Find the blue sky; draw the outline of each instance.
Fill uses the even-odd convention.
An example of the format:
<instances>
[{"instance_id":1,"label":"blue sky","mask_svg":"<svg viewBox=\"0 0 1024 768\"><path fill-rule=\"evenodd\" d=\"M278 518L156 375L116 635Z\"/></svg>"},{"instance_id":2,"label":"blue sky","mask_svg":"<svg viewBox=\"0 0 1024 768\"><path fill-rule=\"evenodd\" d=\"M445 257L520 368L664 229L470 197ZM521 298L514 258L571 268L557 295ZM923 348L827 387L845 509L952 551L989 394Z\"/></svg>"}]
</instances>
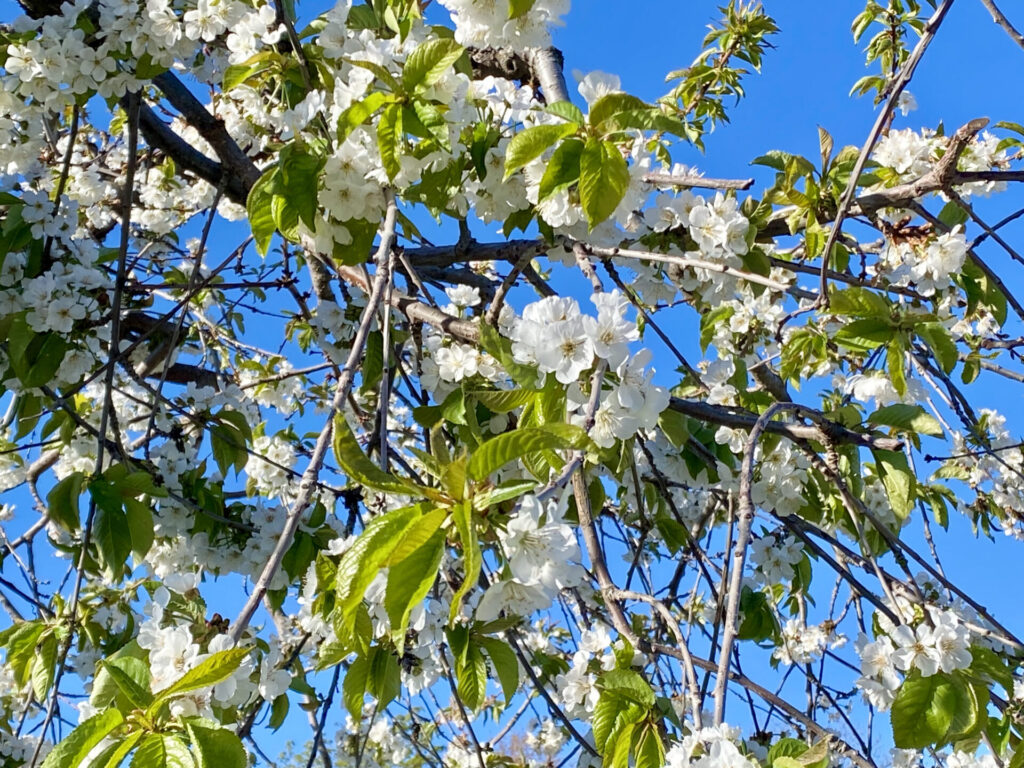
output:
<instances>
[{"instance_id":1,"label":"blue sky","mask_svg":"<svg viewBox=\"0 0 1024 768\"><path fill-rule=\"evenodd\" d=\"M854 46L849 24L865 3L857 1L810 2L799 0L768 0L763 5L781 29L765 59L762 75L746 80L747 96L731 113L732 121L708 139L706 158L696 152L678 159L698 165L710 175L750 175L749 160L772 148L817 156L817 124L832 132L838 146L863 143L875 116L870 98L848 98L851 85L869 71L864 67L863 43ZM601 69L621 75L625 90L650 99L665 93L664 74L690 64L698 52L708 23L718 18L720 2L693 0L682 2L576 0L565 27L555 31L554 41L565 53L567 71ZM899 127L935 126L942 119L952 128L979 116L1013 120L1015 110L1008 86L1024 61L1022 52L993 22L978 0L955 2L910 86L921 108L896 122Z\"/></svg>"}]
</instances>

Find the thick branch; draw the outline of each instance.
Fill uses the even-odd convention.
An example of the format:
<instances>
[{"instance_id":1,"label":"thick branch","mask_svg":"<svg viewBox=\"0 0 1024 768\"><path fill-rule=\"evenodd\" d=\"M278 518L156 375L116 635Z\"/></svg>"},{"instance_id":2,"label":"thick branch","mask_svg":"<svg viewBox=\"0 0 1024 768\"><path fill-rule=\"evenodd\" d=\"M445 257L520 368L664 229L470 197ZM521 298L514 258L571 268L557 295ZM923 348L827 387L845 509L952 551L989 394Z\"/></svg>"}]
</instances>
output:
<instances>
[{"instance_id":1,"label":"thick branch","mask_svg":"<svg viewBox=\"0 0 1024 768\"><path fill-rule=\"evenodd\" d=\"M563 73L564 58L561 52L554 47L531 49L523 53L507 48L471 48L467 49L473 69L474 76L480 78L491 76L504 78L533 86L539 86L548 104L570 100L568 94Z\"/></svg>"},{"instance_id":2,"label":"thick branch","mask_svg":"<svg viewBox=\"0 0 1024 768\"><path fill-rule=\"evenodd\" d=\"M527 51L527 60L539 84L546 103L551 104L564 101L570 101L563 73L564 57L558 49L551 47L532 49Z\"/></svg>"},{"instance_id":3,"label":"thick branch","mask_svg":"<svg viewBox=\"0 0 1024 768\"><path fill-rule=\"evenodd\" d=\"M817 414L821 421L816 425L791 424L771 422L765 427L765 431L782 435L793 440L808 440L819 443L831 442L851 444L869 448L894 451L902 450L903 442L895 438L875 437L850 430ZM672 397L669 408L685 415L707 422L735 428L749 429L754 427L759 417L754 413L741 408L711 404L701 401ZM812 413L811 409L801 408L802 415Z\"/></svg>"},{"instance_id":4,"label":"thick branch","mask_svg":"<svg viewBox=\"0 0 1024 768\"><path fill-rule=\"evenodd\" d=\"M225 170L233 177L237 176L242 187L248 191L260 176L259 169L226 130L223 120L211 114L206 108L172 72L166 72L154 78L154 83L161 89L169 101L212 147L221 161Z\"/></svg>"},{"instance_id":5,"label":"thick branch","mask_svg":"<svg viewBox=\"0 0 1024 768\"><path fill-rule=\"evenodd\" d=\"M961 171L956 168L957 162L970 140L989 123L987 118L976 118L963 126L951 137L945 153L932 170L915 180L889 188L876 190L862 195L852 200L844 216L862 216L873 217L878 210L885 208L910 209L924 196L952 187L975 182L986 181L1019 182L1024 180L1024 171ZM786 220L795 208L789 207L775 212L758 234L760 239L784 236L791 234ZM837 216L826 211L815 211L818 220L823 223L836 220Z\"/></svg>"},{"instance_id":6,"label":"thick branch","mask_svg":"<svg viewBox=\"0 0 1024 768\"><path fill-rule=\"evenodd\" d=\"M140 107L140 130L148 145L163 152L174 160L179 167L193 173L213 185L219 185L223 171L221 164L207 157L185 141L168 125L162 121L150 107L143 103ZM244 204L248 193L248 188L240 177L231 176L224 193L236 203Z\"/></svg>"},{"instance_id":7,"label":"thick branch","mask_svg":"<svg viewBox=\"0 0 1024 768\"><path fill-rule=\"evenodd\" d=\"M969 143L989 122L988 118L981 117L975 119L960 127L949 140L945 153L928 173L914 181L861 196L856 199L856 206L850 206L852 215L863 214L871 216L878 210L887 207L905 208L920 198L937 191L966 182L963 177L967 173L956 171L957 162ZM975 181L979 177L975 174L970 174Z\"/></svg>"},{"instance_id":8,"label":"thick branch","mask_svg":"<svg viewBox=\"0 0 1024 768\"><path fill-rule=\"evenodd\" d=\"M479 48L471 47L467 49L474 75L480 78L491 76L512 80L527 84L535 82L535 77L529 63L525 57L513 49L501 48Z\"/></svg>"}]
</instances>

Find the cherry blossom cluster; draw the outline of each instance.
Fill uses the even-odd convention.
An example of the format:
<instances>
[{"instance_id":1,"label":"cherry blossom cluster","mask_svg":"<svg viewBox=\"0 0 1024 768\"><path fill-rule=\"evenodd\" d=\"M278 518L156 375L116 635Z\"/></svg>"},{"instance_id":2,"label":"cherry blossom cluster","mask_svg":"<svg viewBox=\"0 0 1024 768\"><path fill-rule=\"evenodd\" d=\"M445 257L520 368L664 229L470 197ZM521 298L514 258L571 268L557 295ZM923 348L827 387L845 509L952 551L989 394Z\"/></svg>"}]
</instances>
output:
<instances>
[{"instance_id":1,"label":"cherry blossom cluster","mask_svg":"<svg viewBox=\"0 0 1024 768\"><path fill-rule=\"evenodd\" d=\"M502 611L521 616L530 616L547 608L562 589L579 585L585 575L580 565L580 552L573 529L563 521L564 511L556 501L542 503L533 496L525 496L499 536L510 578L504 578L491 585L481 598L475 614L477 620L488 621L497 618Z\"/></svg>"},{"instance_id":2,"label":"cherry blossom cluster","mask_svg":"<svg viewBox=\"0 0 1024 768\"><path fill-rule=\"evenodd\" d=\"M571 0L539 0L532 5L529 13L512 18L509 0L489 0L483 3L472 0L441 0L441 4L449 11L455 26L455 38L461 45L484 47L509 47L520 51L550 45L549 24L561 24L561 17L568 13Z\"/></svg>"},{"instance_id":3,"label":"cherry blossom cluster","mask_svg":"<svg viewBox=\"0 0 1024 768\"><path fill-rule=\"evenodd\" d=\"M899 672L906 674L915 669L925 678L940 672L947 673L970 666L972 659L970 649L972 634L954 611L928 606L927 615L914 626L907 624L893 625L882 617L881 621L888 631L872 640L862 632L854 644L861 661L861 676L856 682L866 700L880 710L888 710L902 681Z\"/></svg>"}]
</instances>

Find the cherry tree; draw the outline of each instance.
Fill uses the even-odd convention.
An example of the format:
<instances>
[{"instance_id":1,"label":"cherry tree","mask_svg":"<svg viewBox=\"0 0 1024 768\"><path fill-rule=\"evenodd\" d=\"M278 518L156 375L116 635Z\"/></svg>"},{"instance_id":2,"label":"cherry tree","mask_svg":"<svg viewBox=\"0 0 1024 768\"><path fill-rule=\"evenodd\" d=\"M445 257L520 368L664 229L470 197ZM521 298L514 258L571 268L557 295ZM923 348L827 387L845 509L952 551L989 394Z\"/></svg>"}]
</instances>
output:
<instances>
[{"instance_id":1,"label":"cherry tree","mask_svg":"<svg viewBox=\"0 0 1024 768\"><path fill-rule=\"evenodd\" d=\"M1024 763L1024 648L1012 621L947 575L940 558L967 519L977 537L1024 537L1024 450L990 396L1019 382L1024 307L1006 282L1023 259L1010 240L1014 185L1024 180L1024 126L980 118L950 129L901 127L915 70L943 25L953 1L872 0L850 21L871 69L852 89L877 120L861 145L840 147L820 128L820 156L807 158L779 149L751 159L767 183L711 177L673 161L724 124L783 34L761 4L732 0L653 102L625 93L617 76L593 71L571 93L550 30L568 14L570 0L340 0L327 10L260 0L22 0L25 13L0 29L0 617L0 767L238 768L255 764L345 766L802 768L949 765L959 768L1020 768ZM1013 43L1024 39L992 0L981 2Z\"/></svg>"}]
</instances>

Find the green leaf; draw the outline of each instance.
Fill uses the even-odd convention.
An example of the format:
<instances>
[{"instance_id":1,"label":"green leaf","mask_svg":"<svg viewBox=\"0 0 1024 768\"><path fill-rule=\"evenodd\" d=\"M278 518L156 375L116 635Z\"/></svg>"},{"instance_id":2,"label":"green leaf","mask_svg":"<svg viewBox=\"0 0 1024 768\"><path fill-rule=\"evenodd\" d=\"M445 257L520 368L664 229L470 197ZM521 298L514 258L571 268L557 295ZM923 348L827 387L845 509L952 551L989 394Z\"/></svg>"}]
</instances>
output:
<instances>
[{"instance_id":1,"label":"green leaf","mask_svg":"<svg viewBox=\"0 0 1024 768\"><path fill-rule=\"evenodd\" d=\"M649 110L649 105L638 98L629 94L621 92L612 92L602 96L591 106L588 118L589 126L599 127L619 114L625 112Z\"/></svg>"},{"instance_id":2,"label":"green leaf","mask_svg":"<svg viewBox=\"0 0 1024 768\"><path fill-rule=\"evenodd\" d=\"M283 724L290 708L289 698L287 693L283 693L274 699L271 705L270 716L268 724L272 731L277 731Z\"/></svg>"},{"instance_id":3,"label":"green leaf","mask_svg":"<svg viewBox=\"0 0 1024 768\"><path fill-rule=\"evenodd\" d=\"M324 165L325 159L311 153L302 145L294 142L285 146L280 153L279 165L280 169L279 180L283 194L287 197L290 206L296 209L300 220L312 231L316 228L319 173Z\"/></svg>"},{"instance_id":4,"label":"green leaf","mask_svg":"<svg viewBox=\"0 0 1024 768\"><path fill-rule=\"evenodd\" d=\"M466 500L454 506L453 517L462 545L463 553L463 581L452 597L450 611L450 619L454 620L459 613L463 596L476 585L481 568L482 560L471 503Z\"/></svg>"},{"instance_id":5,"label":"green leaf","mask_svg":"<svg viewBox=\"0 0 1024 768\"><path fill-rule=\"evenodd\" d=\"M145 681L149 679L148 669L140 659L129 657L116 660L104 660L101 664L102 669L112 682L120 695L116 700L122 702L120 706L126 714L135 709L145 709L151 704L154 698L148 687L144 687L139 683L137 666L142 665L145 675Z\"/></svg>"},{"instance_id":6,"label":"green leaf","mask_svg":"<svg viewBox=\"0 0 1024 768\"><path fill-rule=\"evenodd\" d=\"M521 389L511 390L471 390L465 392L466 397L474 399L483 405L489 410L495 413L507 413L535 400L538 393L537 390Z\"/></svg>"},{"instance_id":7,"label":"green leaf","mask_svg":"<svg viewBox=\"0 0 1024 768\"><path fill-rule=\"evenodd\" d=\"M445 548L445 533L435 525L435 531L425 543L399 562L389 567L385 599L385 605L391 624L392 636L400 653L404 648L406 630L411 610L425 598L435 581Z\"/></svg>"},{"instance_id":8,"label":"green leaf","mask_svg":"<svg viewBox=\"0 0 1024 768\"><path fill-rule=\"evenodd\" d=\"M130 764L132 768L196 768L191 754L182 739L174 735L151 733L141 742L134 755Z\"/></svg>"},{"instance_id":9,"label":"green leaf","mask_svg":"<svg viewBox=\"0 0 1024 768\"><path fill-rule=\"evenodd\" d=\"M417 485L382 470L366 456L343 416L339 413L335 415L334 422L333 447L336 460L351 482L366 486L374 490L387 493L419 495L419 489Z\"/></svg>"},{"instance_id":10,"label":"green leaf","mask_svg":"<svg viewBox=\"0 0 1024 768\"><path fill-rule=\"evenodd\" d=\"M212 654L182 676L179 680L158 692L154 701L149 709L151 713L155 712L163 702L185 693L219 684L232 675L239 667L244 659L250 655L251 648L232 648Z\"/></svg>"},{"instance_id":11,"label":"green leaf","mask_svg":"<svg viewBox=\"0 0 1024 768\"><path fill-rule=\"evenodd\" d=\"M549 148L561 139L576 133L578 126L572 123L566 124L549 124L533 126L520 131L511 139L506 150L504 179L509 178L515 171L539 157Z\"/></svg>"},{"instance_id":12,"label":"green leaf","mask_svg":"<svg viewBox=\"0 0 1024 768\"><path fill-rule=\"evenodd\" d=\"M700 335L699 340L702 351L706 352L719 327L728 322L731 317L735 314L735 307L726 305L721 305L701 315L700 322Z\"/></svg>"},{"instance_id":13,"label":"green leaf","mask_svg":"<svg viewBox=\"0 0 1024 768\"><path fill-rule=\"evenodd\" d=\"M742 620L738 629L737 638L745 640L753 640L759 642L770 639L776 635L778 628L774 613L764 592L746 587L742 588L740 600L740 606L742 613Z\"/></svg>"},{"instance_id":14,"label":"green leaf","mask_svg":"<svg viewBox=\"0 0 1024 768\"><path fill-rule=\"evenodd\" d=\"M831 158L834 146L834 140L827 130L818 125L819 146L822 163L822 168L823 172L828 168Z\"/></svg>"},{"instance_id":15,"label":"green leaf","mask_svg":"<svg viewBox=\"0 0 1024 768\"><path fill-rule=\"evenodd\" d=\"M404 89L408 92L422 91L438 82L463 53L464 49L451 38L434 38L423 43L410 53L404 66L402 80Z\"/></svg>"},{"instance_id":16,"label":"green leaf","mask_svg":"<svg viewBox=\"0 0 1024 768\"><path fill-rule=\"evenodd\" d=\"M896 694L891 713L891 722L894 746L905 749L923 749L927 747L942 745L953 721L959 697L954 684L948 675L940 673L924 678L916 669L907 677Z\"/></svg>"},{"instance_id":17,"label":"green leaf","mask_svg":"<svg viewBox=\"0 0 1024 768\"><path fill-rule=\"evenodd\" d=\"M972 662L968 670L973 674L994 681L1001 685L1008 694L1012 694L1014 679L1011 669L999 654L989 648L977 645L971 645Z\"/></svg>"},{"instance_id":18,"label":"green leaf","mask_svg":"<svg viewBox=\"0 0 1024 768\"><path fill-rule=\"evenodd\" d=\"M139 731L134 731L115 744L111 745L113 747L108 753L104 755L105 760L97 761L95 765L99 768L118 768L125 758L136 746L146 733Z\"/></svg>"},{"instance_id":19,"label":"green leaf","mask_svg":"<svg viewBox=\"0 0 1024 768\"><path fill-rule=\"evenodd\" d=\"M944 205L937 218L950 229L954 228L965 223L969 217L968 212L955 201L952 200Z\"/></svg>"},{"instance_id":20,"label":"green leaf","mask_svg":"<svg viewBox=\"0 0 1024 768\"><path fill-rule=\"evenodd\" d=\"M89 701L92 706L101 709L114 705L124 713L130 712L136 706L122 692L121 688L111 674L111 669L115 667L126 677L134 682L138 688L149 692L151 679L148 661L148 652L142 649L134 639L99 663L95 676Z\"/></svg>"},{"instance_id":21,"label":"green leaf","mask_svg":"<svg viewBox=\"0 0 1024 768\"><path fill-rule=\"evenodd\" d=\"M651 724L646 724L642 730L635 747L635 768L662 768L665 764L665 752L663 743L656 727Z\"/></svg>"},{"instance_id":22,"label":"green leaf","mask_svg":"<svg viewBox=\"0 0 1024 768\"><path fill-rule=\"evenodd\" d=\"M891 506L897 520L902 521L909 515L913 508L915 496L915 478L909 467L906 455L900 452L872 449L876 464L876 468L885 489Z\"/></svg>"},{"instance_id":23,"label":"green leaf","mask_svg":"<svg viewBox=\"0 0 1024 768\"><path fill-rule=\"evenodd\" d=\"M411 108L413 120L406 118L406 123L416 124L417 129L423 130L414 134L424 138L433 138L443 149L450 150L450 146L448 124L443 110L434 104L417 99L412 102ZM407 124L407 130L413 131Z\"/></svg>"},{"instance_id":24,"label":"green leaf","mask_svg":"<svg viewBox=\"0 0 1024 768\"><path fill-rule=\"evenodd\" d=\"M915 327L915 331L925 342L931 350L935 358L946 373L950 373L954 368L958 360L958 354L956 346L950 333L943 325L937 322L920 324Z\"/></svg>"},{"instance_id":25,"label":"green leaf","mask_svg":"<svg viewBox=\"0 0 1024 768\"><path fill-rule=\"evenodd\" d=\"M614 143L589 138L581 154L579 190L583 209L591 229L610 217L622 200L629 185L630 177L627 161Z\"/></svg>"},{"instance_id":26,"label":"green leaf","mask_svg":"<svg viewBox=\"0 0 1024 768\"><path fill-rule=\"evenodd\" d=\"M537 377L536 368L516 362L511 351L511 342L499 334L495 328L484 322L480 326L480 343L487 352L499 360L514 382L520 386L531 387L535 384Z\"/></svg>"},{"instance_id":27,"label":"green leaf","mask_svg":"<svg viewBox=\"0 0 1024 768\"><path fill-rule=\"evenodd\" d=\"M797 756L798 762L806 768L827 768L831 761L830 756L829 743L826 739L816 742Z\"/></svg>"},{"instance_id":28,"label":"green leaf","mask_svg":"<svg viewBox=\"0 0 1024 768\"><path fill-rule=\"evenodd\" d=\"M487 679L485 659L478 645L470 642L463 663L456 665L457 690L464 705L473 711L479 710L482 705L486 695L486 687Z\"/></svg>"},{"instance_id":29,"label":"green leaf","mask_svg":"<svg viewBox=\"0 0 1024 768\"><path fill-rule=\"evenodd\" d=\"M383 373L383 335L381 331L373 331L368 335L364 350L362 365L360 369L361 381L360 392L372 392L379 384Z\"/></svg>"},{"instance_id":30,"label":"green leaf","mask_svg":"<svg viewBox=\"0 0 1024 768\"><path fill-rule=\"evenodd\" d=\"M342 142L357 128L363 125L390 99L389 95L379 91L373 91L361 100L353 103L338 117L337 132L338 141Z\"/></svg>"},{"instance_id":31,"label":"green leaf","mask_svg":"<svg viewBox=\"0 0 1024 768\"><path fill-rule=\"evenodd\" d=\"M510 703L518 688L519 680L519 664L517 656L509 645L503 641L496 638L482 637L480 641L488 657L500 683L506 704Z\"/></svg>"},{"instance_id":32,"label":"green leaf","mask_svg":"<svg viewBox=\"0 0 1024 768\"><path fill-rule=\"evenodd\" d=\"M864 352L872 350L887 343L893 337L893 326L886 318L869 317L852 321L842 326L834 336L836 342L855 351Z\"/></svg>"},{"instance_id":33,"label":"green leaf","mask_svg":"<svg viewBox=\"0 0 1024 768\"><path fill-rule=\"evenodd\" d=\"M265 257L269 249L272 238L276 228L273 217L271 187L279 169L275 166L263 173L250 190L246 204L248 219L259 255Z\"/></svg>"},{"instance_id":34,"label":"green leaf","mask_svg":"<svg viewBox=\"0 0 1024 768\"><path fill-rule=\"evenodd\" d=\"M26 387L37 387L50 384L60 366L69 347L68 343L56 333L44 333L36 336L30 348L30 364L28 370L24 372L19 372L19 378Z\"/></svg>"},{"instance_id":35,"label":"green leaf","mask_svg":"<svg viewBox=\"0 0 1024 768\"><path fill-rule=\"evenodd\" d=\"M536 487L537 481L529 480L511 480L501 483L483 494L474 495L473 502L476 508L482 511L510 499L518 498L531 491Z\"/></svg>"},{"instance_id":36,"label":"green leaf","mask_svg":"<svg viewBox=\"0 0 1024 768\"><path fill-rule=\"evenodd\" d=\"M536 0L509 0L509 8L508 19L513 20L521 17L527 14L535 4Z\"/></svg>"},{"instance_id":37,"label":"green leaf","mask_svg":"<svg viewBox=\"0 0 1024 768\"><path fill-rule=\"evenodd\" d=\"M874 425L894 427L901 430L938 437L942 437L944 433L937 419L927 413L922 406L906 404L895 404L879 408L866 419L867 423Z\"/></svg>"},{"instance_id":38,"label":"green leaf","mask_svg":"<svg viewBox=\"0 0 1024 768\"><path fill-rule=\"evenodd\" d=\"M602 695L599 699L591 718L591 725L596 747L603 755L605 751L605 746L612 732L616 718L621 708L621 703L616 697L608 695Z\"/></svg>"},{"instance_id":39,"label":"green leaf","mask_svg":"<svg viewBox=\"0 0 1024 768\"><path fill-rule=\"evenodd\" d=\"M124 719L121 713L115 709L109 709L89 718L79 725L65 738L56 745L43 762L41 768L77 768L88 754L95 747L107 736L123 723Z\"/></svg>"},{"instance_id":40,"label":"green leaf","mask_svg":"<svg viewBox=\"0 0 1024 768\"><path fill-rule=\"evenodd\" d=\"M346 62L371 72L391 89L398 92L401 88L399 83L387 68L376 62L363 59L345 58Z\"/></svg>"},{"instance_id":41,"label":"green leaf","mask_svg":"<svg viewBox=\"0 0 1024 768\"><path fill-rule=\"evenodd\" d=\"M870 318L887 318L891 310L891 305L882 295L857 285L843 290L831 290L830 295L829 309L836 314Z\"/></svg>"},{"instance_id":42,"label":"green leaf","mask_svg":"<svg viewBox=\"0 0 1024 768\"><path fill-rule=\"evenodd\" d=\"M627 768L629 763L630 746L633 740L633 734L636 729L636 721L631 719L624 719L620 716L616 723L616 727L606 744L605 768Z\"/></svg>"},{"instance_id":43,"label":"green leaf","mask_svg":"<svg viewBox=\"0 0 1024 768\"><path fill-rule=\"evenodd\" d=\"M6 649L6 665L14 672L15 678L20 687L30 682L32 664L34 660L36 644L46 628L45 624L41 621L31 621L15 624L5 631L4 640L2 644Z\"/></svg>"},{"instance_id":44,"label":"green leaf","mask_svg":"<svg viewBox=\"0 0 1024 768\"><path fill-rule=\"evenodd\" d=\"M126 516L131 542L131 548L140 560L147 554L152 545L154 538L154 524L152 511L148 504L130 498L124 500Z\"/></svg>"},{"instance_id":45,"label":"green leaf","mask_svg":"<svg viewBox=\"0 0 1024 768\"><path fill-rule=\"evenodd\" d=\"M243 84L253 76L270 68L274 62L275 52L265 51L255 55L244 62L226 68L222 80L222 92L227 93L236 87Z\"/></svg>"},{"instance_id":46,"label":"green leaf","mask_svg":"<svg viewBox=\"0 0 1024 768\"><path fill-rule=\"evenodd\" d=\"M752 160L749 164L769 167L780 172L784 172L788 163L794 156L779 150L771 150L764 155L759 156Z\"/></svg>"},{"instance_id":47,"label":"green leaf","mask_svg":"<svg viewBox=\"0 0 1024 768\"><path fill-rule=\"evenodd\" d=\"M58 641L54 633L51 631L46 633L36 647L36 653L32 661L31 675L32 687L36 700L41 702L46 701L49 691L54 682L55 666L58 649Z\"/></svg>"},{"instance_id":48,"label":"green leaf","mask_svg":"<svg viewBox=\"0 0 1024 768\"><path fill-rule=\"evenodd\" d=\"M359 655L350 665L346 672L342 685L342 695L345 706L354 721L358 722L361 718L369 672L369 664L365 657Z\"/></svg>"},{"instance_id":49,"label":"green leaf","mask_svg":"<svg viewBox=\"0 0 1024 768\"><path fill-rule=\"evenodd\" d=\"M47 516L65 530L72 533L78 530L80 523L79 499L81 495L85 477L82 472L74 472L61 480L47 493Z\"/></svg>"},{"instance_id":50,"label":"green leaf","mask_svg":"<svg viewBox=\"0 0 1024 768\"><path fill-rule=\"evenodd\" d=\"M405 534L422 516L422 506L416 505L392 510L371 520L357 539L342 556L338 566L335 585L335 611L342 626L352 629L356 611L368 587L394 550L398 547Z\"/></svg>"},{"instance_id":51,"label":"green leaf","mask_svg":"<svg viewBox=\"0 0 1024 768\"><path fill-rule=\"evenodd\" d=\"M98 500L97 495L93 494L99 508L96 513L93 529L93 539L96 543L102 565L110 577L120 579L125 562L132 550L132 538L126 515L121 509L111 509L103 508ZM95 483L90 485L91 492Z\"/></svg>"},{"instance_id":52,"label":"green leaf","mask_svg":"<svg viewBox=\"0 0 1024 768\"><path fill-rule=\"evenodd\" d=\"M632 670L620 669L613 669L602 674L597 681L597 687L602 691L610 695L633 702L645 708L651 708L655 706L656 697L649 683L640 675Z\"/></svg>"},{"instance_id":53,"label":"green leaf","mask_svg":"<svg viewBox=\"0 0 1024 768\"><path fill-rule=\"evenodd\" d=\"M68 348L67 342L56 333L35 333L29 326L26 319L26 313L22 312L12 317L7 333L8 353L11 369L26 387L37 387L50 384Z\"/></svg>"},{"instance_id":54,"label":"green leaf","mask_svg":"<svg viewBox=\"0 0 1024 768\"><path fill-rule=\"evenodd\" d=\"M795 758L800 756L809 750L808 745L799 739L785 737L780 739L769 748L766 761L768 765L774 767L778 758L783 757Z\"/></svg>"},{"instance_id":55,"label":"green leaf","mask_svg":"<svg viewBox=\"0 0 1024 768\"><path fill-rule=\"evenodd\" d=\"M680 448L687 443L691 435L689 420L685 415L671 409L667 409L660 414L658 422L659 427L674 447Z\"/></svg>"},{"instance_id":56,"label":"green leaf","mask_svg":"<svg viewBox=\"0 0 1024 768\"><path fill-rule=\"evenodd\" d=\"M424 511L421 517L415 519L405 531L401 539L381 564L385 567L394 567L418 551L431 539L450 514L450 509L446 507ZM419 508L423 510L430 509L424 506Z\"/></svg>"},{"instance_id":57,"label":"green leaf","mask_svg":"<svg viewBox=\"0 0 1024 768\"><path fill-rule=\"evenodd\" d=\"M401 170L401 163L400 158L403 138L402 111L401 105L396 103L389 103L384 109L380 117L377 128L377 142L382 164L388 176L389 180L393 180Z\"/></svg>"},{"instance_id":58,"label":"green leaf","mask_svg":"<svg viewBox=\"0 0 1024 768\"><path fill-rule=\"evenodd\" d=\"M949 742L959 741L977 734L982 729L987 718L984 712L989 696L988 686L980 684L976 687L965 680L962 672L956 671L950 676L956 691L956 700L953 711L953 718L945 738Z\"/></svg>"},{"instance_id":59,"label":"green leaf","mask_svg":"<svg viewBox=\"0 0 1024 768\"><path fill-rule=\"evenodd\" d=\"M569 101L560 101L547 105L544 112L560 117L569 122L579 125L585 123L585 117L580 109Z\"/></svg>"},{"instance_id":60,"label":"green leaf","mask_svg":"<svg viewBox=\"0 0 1024 768\"><path fill-rule=\"evenodd\" d=\"M558 146L549 161L541 180L538 195L538 202L542 202L556 192L569 186L577 181L580 175L580 158L585 144L578 139L572 138L564 141Z\"/></svg>"},{"instance_id":61,"label":"green leaf","mask_svg":"<svg viewBox=\"0 0 1024 768\"><path fill-rule=\"evenodd\" d=\"M231 730L223 727L217 722L201 718L187 718L185 724L196 758L197 768L247 768L248 762L247 753L239 737Z\"/></svg>"},{"instance_id":62,"label":"green leaf","mask_svg":"<svg viewBox=\"0 0 1024 768\"><path fill-rule=\"evenodd\" d=\"M475 480L482 480L505 465L530 453L545 450L559 449L568 447L565 440L549 431L536 428L523 428L514 431L503 433L486 441L477 448L470 459L468 468L470 477Z\"/></svg>"},{"instance_id":63,"label":"green leaf","mask_svg":"<svg viewBox=\"0 0 1024 768\"><path fill-rule=\"evenodd\" d=\"M656 107L646 107L642 109L625 110L616 114L612 122L606 127L621 131L630 129L666 133L691 140L699 136L700 132L687 122L665 114Z\"/></svg>"},{"instance_id":64,"label":"green leaf","mask_svg":"<svg viewBox=\"0 0 1024 768\"><path fill-rule=\"evenodd\" d=\"M886 345L886 368L897 394L902 395L907 394L905 358L906 347L903 334L893 334Z\"/></svg>"},{"instance_id":65,"label":"green leaf","mask_svg":"<svg viewBox=\"0 0 1024 768\"><path fill-rule=\"evenodd\" d=\"M394 653L382 647L378 646L372 650L369 662L369 669L367 691L378 700L378 709L381 710L397 697L400 692L401 684L399 659Z\"/></svg>"}]
</instances>

